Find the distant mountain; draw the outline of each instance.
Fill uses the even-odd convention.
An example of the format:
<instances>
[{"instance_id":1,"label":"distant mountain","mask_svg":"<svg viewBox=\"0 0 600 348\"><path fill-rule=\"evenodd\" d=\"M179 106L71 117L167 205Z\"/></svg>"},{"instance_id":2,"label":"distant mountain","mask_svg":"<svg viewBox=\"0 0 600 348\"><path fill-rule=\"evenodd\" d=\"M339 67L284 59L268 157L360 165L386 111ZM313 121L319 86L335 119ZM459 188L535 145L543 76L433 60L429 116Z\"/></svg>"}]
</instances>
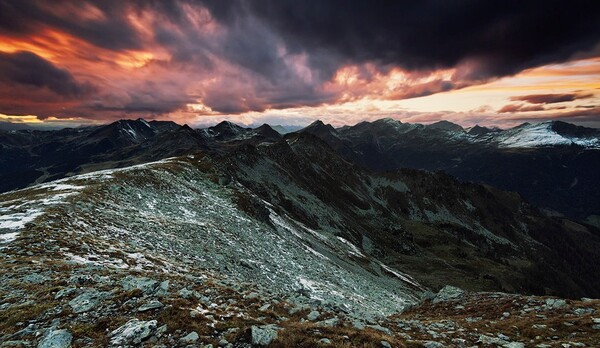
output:
<instances>
[{"instance_id":1,"label":"distant mountain","mask_svg":"<svg viewBox=\"0 0 600 348\"><path fill-rule=\"evenodd\" d=\"M478 126L468 129L444 121L429 125L403 123L392 119L383 119L372 122L364 122L336 129L318 120L297 133L311 134L324 141L344 158L375 171L392 171L403 167L436 171L441 170L462 180L488 184L520 194L526 199L553 214L559 213L590 222L598 221L600 214L600 187L597 183L600 170L600 131L557 121L537 124L525 124L506 130L491 129ZM62 129L54 131L18 130L0 133L0 192L83 172L131 165L189 153L200 150L218 154L226 154L241 146L277 142L284 136L271 126L265 124L254 128L244 127L225 121L215 126L197 130L170 122L137 120L120 120L109 125Z\"/></svg>"},{"instance_id":2,"label":"distant mountain","mask_svg":"<svg viewBox=\"0 0 600 348\"><path fill-rule=\"evenodd\" d=\"M448 122L441 122L432 125L408 124L391 119L382 119L372 122L362 122L354 126L335 129L318 121L300 131L318 136L346 158L374 170L382 171L411 168L435 171L442 170L462 180L486 183L508 190L518 192L536 205L581 219L600 214L600 186L596 184L599 180L600 166L600 130L577 126L558 121L535 124L525 124L506 130L489 129L477 126L466 131L461 127Z\"/></svg>"},{"instance_id":3,"label":"distant mountain","mask_svg":"<svg viewBox=\"0 0 600 348\"><path fill-rule=\"evenodd\" d=\"M11 205L14 199L28 201L26 211L44 211L46 205L37 203L42 192L51 203L53 192L80 187L94 187L82 194L80 204L64 212L68 217L56 219L54 214L38 222L38 226L52 226L54 221L67 221L74 228L98 232L131 230L154 250L162 250L163 258L179 255L195 259L194 264L219 271L245 281L256 281L273 289L291 291L310 283L325 289L327 301L340 306L381 311L397 310L416 301L425 287L435 289L451 284L475 291L505 291L532 294L557 294L574 297L599 295L600 271L594 266L600 263L600 230L565 219L546 217L516 194L477 184L462 183L446 174L405 169L389 173L373 172L346 160L318 137L308 132L293 133L273 142L225 142L219 152L210 148L216 144L201 132L182 126L172 131L155 135L149 140L126 148L106 158L120 158L118 163L143 163L160 152L189 146L201 148L185 152L182 156L148 165L144 164L128 169L113 169L97 172L90 171L99 163L86 164L87 174L2 195L0 201L6 219L19 218L24 205ZM143 121L131 121L110 125L100 133L115 132L136 141L142 137ZM217 136L227 133L236 137L249 131L225 123L226 131L212 131ZM309 130L331 131L331 127L316 122ZM359 300L356 288L368 289L369 298ZM169 144L159 149L158 143ZM104 207L91 210L89 206Z\"/></svg>"},{"instance_id":4,"label":"distant mountain","mask_svg":"<svg viewBox=\"0 0 600 348\"><path fill-rule=\"evenodd\" d=\"M33 128L29 126L28 125L16 123L6 122L0 121L0 131L6 131L25 130L30 130Z\"/></svg>"},{"instance_id":5,"label":"distant mountain","mask_svg":"<svg viewBox=\"0 0 600 348\"><path fill-rule=\"evenodd\" d=\"M35 182L39 183L60 178L69 175L102 169L122 167L203 150L219 153L229 151L232 146L278 141L283 136L266 124L254 129L241 127L233 123L225 121L213 127L197 130L168 121L146 121L142 118L135 120L120 120L106 125L64 129L52 131L26 130L16 130L9 132L0 132L0 182L0 192L24 187Z\"/></svg>"},{"instance_id":6,"label":"distant mountain","mask_svg":"<svg viewBox=\"0 0 600 348\"><path fill-rule=\"evenodd\" d=\"M269 125L270 127L282 135L283 135L300 130L301 129L305 127L303 126L289 125ZM260 124L254 124L249 126L251 128L257 128L261 126Z\"/></svg>"},{"instance_id":7,"label":"distant mountain","mask_svg":"<svg viewBox=\"0 0 600 348\"><path fill-rule=\"evenodd\" d=\"M558 121L535 124L526 123L508 130L494 133L486 137L482 137L481 140L494 142L502 147L523 148L546 147L569 146L579 146L583 148L594 149L600 149L600 130L578 126Z\"/></svg>"},{"instance_id":8,"label":"distant mountain","mask_svg":"<svg viewBox=\"0 0 600 348\"><path fill-rule=\"evenodd\" d=\"M464 129L459 125L448 121L442 120L443 121L439 121L432 124L427 125L427 127L433 129L437 129L455 132L464 132Z\"/></svg>"}]
</instances>

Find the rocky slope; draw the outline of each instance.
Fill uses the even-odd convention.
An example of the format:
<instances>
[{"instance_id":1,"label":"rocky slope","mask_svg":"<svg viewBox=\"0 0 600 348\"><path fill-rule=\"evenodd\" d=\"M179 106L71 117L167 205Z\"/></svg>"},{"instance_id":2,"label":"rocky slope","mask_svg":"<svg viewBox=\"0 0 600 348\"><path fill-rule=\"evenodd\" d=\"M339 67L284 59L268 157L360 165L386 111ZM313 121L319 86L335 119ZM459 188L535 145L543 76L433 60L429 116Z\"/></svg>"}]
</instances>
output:
<instances>
[{"instance_id":1,"label":"rocky slope","mask_svg":"<svg viewBox=\"0 0 600 348\"><path fill-rule=\"evenodd\" d=\"M507 130L490 129L477 126L467 131L458 125L442 122L431 125L409 124L390 119L384 119L372 122L362 122L354 126L337 129L318 121L301 131L313 134L325 141L344 157L363 166L378 171L395 170L401 168L423 169L433 171L443 171L462 180L489 184L505 190L518 192L526 199L540 207L581 220L595 221L600 214L600 187L596 184L600 170L600 131L557 121L538 124L526 124Z\"/></svg>"},{"instance_id":2,"label":"rocky slope","mask_svg":"<svg viewBox=\"0 0 600 348\"><path fill-rule=\"evenodd\" d=\"M434 296L407 274L386 264L349 240L328 234L328 228L312 229L265 201L263 221L249 205L261 201L258 197L248 203L250 192L241 182L218 169L220 164L201 154L123 169L95 172L0 195L1 225L0 340L2 347L51 347L204 346L243 347L268 345L274 347L354 346L377 347L429 347L478 345L520 347L525 345L592 344L600 338L597 320L600 301L586 302L493 293L466 293L448 286ZM391 179L378 185L394 185Z\"/></svg>"}]
</instances>

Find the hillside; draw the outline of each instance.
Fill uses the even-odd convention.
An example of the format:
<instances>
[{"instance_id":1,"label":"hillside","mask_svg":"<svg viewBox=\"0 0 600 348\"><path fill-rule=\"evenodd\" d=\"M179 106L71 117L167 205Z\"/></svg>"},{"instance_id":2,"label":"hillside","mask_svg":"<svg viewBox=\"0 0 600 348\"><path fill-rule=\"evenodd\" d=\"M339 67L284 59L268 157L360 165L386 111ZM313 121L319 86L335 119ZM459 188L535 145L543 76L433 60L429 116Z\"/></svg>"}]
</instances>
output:
<instances>
[{"instance_id":1,"label":"hillside","mask_svg":"<svg viewBox=\"0 0 600 348\"><path fill-rule=\"evenodd\" d=\"M571 329L561 329L559 338L540 338L500 325L495 328L502 336L454 333L457 327L477 327L479 319L457 319L451 324L442 304L457 300L473 317L504 316L503 312L483 313L469 303L504 302L493 310L518 311L523 300L533 309L517 314L524 319L512 326L546 325L539 315L548 311L593 331L596 302L567 301L554 308L554 300L503 294L467 294L446 286L432 303L433 292L450 283L472 291L492 290L572 296L596 296L598 231L564 220L545 218L514 195L478 185L462 184L445 175L406 171L393 175L369 173L347 162L315 137L293 134L271 145L245 145L228 154L199 153L131 167L95 172L0 195L3 276L1 316L3 339L13 346L70 338L75 346L135 345L144 341L174 345L232 342L239 346L269 342L274 346L310 346L331 344L381 346L383 341L394 346L417 345L434 342L515 342L532 339L537 342L573 341ZM571 258L559 259L565 250L578 251ZM412 325L420 334L406 332ZM582 335L583 343L596 337Z\"/></svg>"}]
</instances>

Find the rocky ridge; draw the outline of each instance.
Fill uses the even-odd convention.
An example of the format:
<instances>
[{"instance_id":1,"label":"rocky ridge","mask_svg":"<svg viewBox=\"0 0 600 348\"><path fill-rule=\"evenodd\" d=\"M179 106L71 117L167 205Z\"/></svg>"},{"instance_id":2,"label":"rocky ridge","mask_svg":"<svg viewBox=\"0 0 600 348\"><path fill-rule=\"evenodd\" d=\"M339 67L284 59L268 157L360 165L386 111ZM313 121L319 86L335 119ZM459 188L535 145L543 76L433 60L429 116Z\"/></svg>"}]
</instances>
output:
<instances>
[{"instance_id":1,"label":"rocky ridge","mask_svg":"<svg viewBox=\"0 0 600 348\"><path fill-rule=\"evenodd\" d=\"M355 346L386 347L500 345L505 347L579 345L591 346L599 340L598 312L600 305L596 300L579 301L498 293L475 293L445 286L436 296L400 268L384 264L385 254L367 254L368 242L357 246L350 235L329 235L332 216L320 219L315 227L308 226L312 219L298 220L299 212L265 196L251 195L255 191L240 178L259 163L245 150L231 156L247 156L238 173L232 172L226 157L221 163L201 153L123 169L95 172L0 195L2 239L0 261L3 270L0 285L0 341L3 347L206 346L241 347L270 345L274 347ZM287 138L297 152L303 139ZM386 182L397 190L407 191L403 185ZM262 148L280 154L285 149L277 148ZM276 156L285 162L289 156Z\"/></svg>"}]
</instances>

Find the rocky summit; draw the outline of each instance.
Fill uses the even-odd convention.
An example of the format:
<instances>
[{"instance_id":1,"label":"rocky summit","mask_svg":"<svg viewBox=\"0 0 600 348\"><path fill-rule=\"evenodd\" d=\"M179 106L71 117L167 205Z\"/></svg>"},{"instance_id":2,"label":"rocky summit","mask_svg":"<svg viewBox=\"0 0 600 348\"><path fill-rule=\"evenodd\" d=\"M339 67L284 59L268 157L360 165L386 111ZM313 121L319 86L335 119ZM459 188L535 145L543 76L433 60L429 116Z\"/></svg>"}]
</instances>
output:
<instances>
[{"instance_id":1,"label":"rocky summit","mask_svg":"<svg viewBox=\"0 0 600 348\"><path fill-rule=\"evenodd\" d=\"M69 165L80 166L76 173L53 170L52 179L0 194L0 347L496 347L595 347L600 340L600 259L600 230L592 224L562 216L550 216L517 194L479 183L463 182L446 174L409 169L381 172L360 164L334 142L341 131L318 123L300 132L281 135L268 126L251 129L225 123L203 130L138 120L117 123L102 129L84 129L80 135L66 130L72 143L85 138L97 153L93 164L80 157ZM98 150L105 132L122 143L110 143L117 152ZM440 124L429 128L435 132L463 132L452 125ZM167 138L174 147L165 153L160 145ZM388 127L401 127L386 120Z\"/></svg>"}]
</instances>

